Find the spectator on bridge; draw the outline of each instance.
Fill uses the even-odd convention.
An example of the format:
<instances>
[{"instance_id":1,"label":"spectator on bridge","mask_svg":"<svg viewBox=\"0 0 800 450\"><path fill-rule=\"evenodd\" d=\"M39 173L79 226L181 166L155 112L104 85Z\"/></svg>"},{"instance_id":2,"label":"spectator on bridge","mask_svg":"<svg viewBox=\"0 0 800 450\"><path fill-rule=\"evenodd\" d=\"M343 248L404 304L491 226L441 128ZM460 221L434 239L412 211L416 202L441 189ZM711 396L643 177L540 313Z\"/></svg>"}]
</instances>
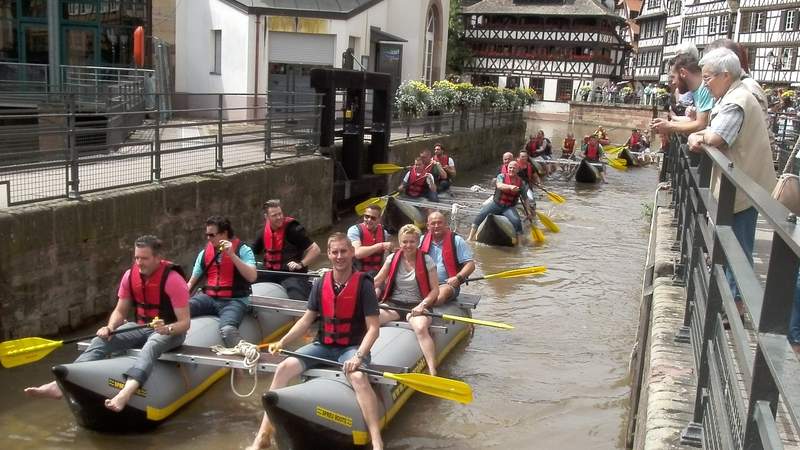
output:
<instances>
[{"instance_id":1,"label":"spectator on bridge","mask_svg":"<svg viewBox=\"0 0 800 450\"><path fill-rule=\"evenodd\" d=\"M708 124L709 115L714 103L711 95L708 89L703 83L700 66L696 57L689 53L676 55L670 62L670 84L681 94L692 93L693 101L693 109L687 109L686 119L680 119L673 114L670 121L662 118L656 118L652 120L651 125L652 130L660 134L677 133L687 135L705 129Z\"/></svg>"},{"instance_id":2,"label":"spectator on bridge","mask_svg":"<svg viewBox=\"0 0 800 450\"><path fill-rule=\"evenodd\" d=\"M702 78L717 102L712 112L711 120L708 127L689 136L688 141L690 150L697 152L705 151L705 146L717 147L732 161L733 165L768 192L772 191L776 181L769 141L760 106L754 97L741 81L742 70L737 55L724 47L707 52L700 62L702 69ZM745 254L752 266L752 256L758 212L744 193L737 190L734 202L732 228ZM730 271L726 269L726 274L740 314L743 310L740 294ZM718 198L721 175L719 169L715 167L712 173L711 186L713 195Z\"/></svg>"},{"instance_id":3,"label":"spectator on bridge","mask_svg":"<svg viewBox=\"0 0 800 450\"><path fill-rule=\"evenodd\" d=\"M651 105L652 98L655 89L653 83L649 83L644 89L643 91L644 95L643 97L644 101L644 104L648 106Z\"/></svg>"}]
</instances>

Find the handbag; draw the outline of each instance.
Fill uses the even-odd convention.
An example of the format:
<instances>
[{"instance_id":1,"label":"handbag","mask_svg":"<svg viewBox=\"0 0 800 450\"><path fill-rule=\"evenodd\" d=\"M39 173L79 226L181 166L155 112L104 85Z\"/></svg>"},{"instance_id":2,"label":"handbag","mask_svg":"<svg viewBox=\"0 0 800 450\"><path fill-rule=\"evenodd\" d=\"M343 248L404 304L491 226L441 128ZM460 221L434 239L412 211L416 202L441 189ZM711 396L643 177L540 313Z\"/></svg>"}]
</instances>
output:
<instances>
[{"instance_id":1,"label":"handbag","mask_svg":"<svg viewBox=\"0 0 800 450\"><path fill-rule=\"evenodd\" d=\"M772 192L772 197L777 200L790 210L793 214L800 215L800 177L790 173L784 173L779 177L776 185Z\"/></svg>"}]
</instances>

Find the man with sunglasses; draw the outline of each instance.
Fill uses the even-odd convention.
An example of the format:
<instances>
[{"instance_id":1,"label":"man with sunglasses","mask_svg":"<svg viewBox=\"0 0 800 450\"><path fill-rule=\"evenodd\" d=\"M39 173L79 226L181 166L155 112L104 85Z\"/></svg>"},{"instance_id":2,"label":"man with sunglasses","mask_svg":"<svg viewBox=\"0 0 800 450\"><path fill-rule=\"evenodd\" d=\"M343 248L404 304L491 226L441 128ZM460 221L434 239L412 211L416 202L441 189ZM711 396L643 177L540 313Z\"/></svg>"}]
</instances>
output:
<instances>
[{"instance_id":1,"label":"man with sunglasses","mask_svg":"<svg viewBox=\"0 0 800 450\"><path fill-rule=\"evenodd\" d=\"M203 278L206 282L201 291L192 296L189 302L191 316L213 315L219 317L219 328L221 336L226 347L234 347L240 340L239 327L250 306L251 285L257 278L255 257L250 247L235 236L230 221L223 216L212 216L207 219L205 228L207 241L206 246L197 256L188 286L191 292Z\"/></svg>"},{"instance_id":2,"label":"man with sunglasses","mask_svg":"<svg viewBox=\"0 0 800 450\"><path fill-rule=\"evenodd\" d=\"M389 240L389 236L382 226L381 219L382 208L378 205L369 205L362 216L363 222L350 227L347 232L347 237L351 242L355 250L355 256L359 270L368 273L373 276L381 269L385 255L391 252L393 248L392 244Z\"/></svg>"}]
</instances>

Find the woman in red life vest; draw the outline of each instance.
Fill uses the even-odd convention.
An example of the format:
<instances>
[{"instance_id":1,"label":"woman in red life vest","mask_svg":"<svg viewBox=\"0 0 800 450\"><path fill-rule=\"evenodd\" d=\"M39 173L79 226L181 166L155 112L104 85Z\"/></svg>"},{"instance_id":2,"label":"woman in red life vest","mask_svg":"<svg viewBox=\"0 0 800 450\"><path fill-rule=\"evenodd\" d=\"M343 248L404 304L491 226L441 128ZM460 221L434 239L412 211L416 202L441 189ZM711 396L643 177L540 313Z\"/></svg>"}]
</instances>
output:
<instances>
[{"instance_id":1,"label":"woman in red life vest","mask_svg":"<svg viewBox=\"0 0 800 450\"><path fill-rule=\"evenodd\" d=\"M420 229L410 223L402 227L398 234L400 249L389 257L375 278L376 294L387 305L413 309L405 317L415 332L431 375L436 375L436 365L435 344L428 330L432 321L429 316L422 315L434 304L438 296L438 276L435 264L431 258L418 250L421 234ZM401 314L397 311L388 309L380 312L381 324L391 321L401 320Z\"/></svg>"}]
</instances>

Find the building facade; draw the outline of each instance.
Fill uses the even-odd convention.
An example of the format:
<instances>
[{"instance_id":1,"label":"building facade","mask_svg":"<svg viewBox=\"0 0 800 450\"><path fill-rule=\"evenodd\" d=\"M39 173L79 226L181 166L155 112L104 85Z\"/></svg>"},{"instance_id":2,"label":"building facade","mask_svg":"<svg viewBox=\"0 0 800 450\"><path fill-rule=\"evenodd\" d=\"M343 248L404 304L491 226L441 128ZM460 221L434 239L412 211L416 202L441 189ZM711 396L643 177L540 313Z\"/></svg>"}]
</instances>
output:
<instances>
[{"instance_id":1,"label":"building facade","mask_svg":"<svg viewBox=\"0 0 800 450\"><path fill-rule=\"evenodd\" d=\"M662 61L664 56L665 38L667 15L666 0L643 0L641 14L636 18L639 28L636 57L634 59L634 68L633 75L635 80L644 84L658 82L663 69Z\"/></svg>"},{"instance_id":2,"label":"building facade","mask_svg":"<svg viewBox=\"0 0 800 450\"><path fill-rule=\"evenodd\" d=\"M342 68L344 53L351 49L354 61L353 68L391 73L395 87L403 80L416 79L431 83L444 77L449 7L449 0L371 0L356 2L304 2L307 6L296 6L301 3L272 0L250 1L218 0L178 1L176 13L176 93L264 93L268 91L310 92L309 71L315 67Z\"/></svg>"},{"instance_id":3,"label":"building facade","mask_svg":"<svg viewBox=\"0 0 800 450\"><path fill-rule=\"evenodd\" d=\"M483 0L463 7L462 16L465 26L465 38L474 58L466 65L466 72L474 84L491 84L503 87L530 87L536 89L543 101L569 102L582 84L622 79L625 56L630 48L619 34L625 25L624 20L613 13L613 4L586 0Z\"/></svg>"}]
</instances>

